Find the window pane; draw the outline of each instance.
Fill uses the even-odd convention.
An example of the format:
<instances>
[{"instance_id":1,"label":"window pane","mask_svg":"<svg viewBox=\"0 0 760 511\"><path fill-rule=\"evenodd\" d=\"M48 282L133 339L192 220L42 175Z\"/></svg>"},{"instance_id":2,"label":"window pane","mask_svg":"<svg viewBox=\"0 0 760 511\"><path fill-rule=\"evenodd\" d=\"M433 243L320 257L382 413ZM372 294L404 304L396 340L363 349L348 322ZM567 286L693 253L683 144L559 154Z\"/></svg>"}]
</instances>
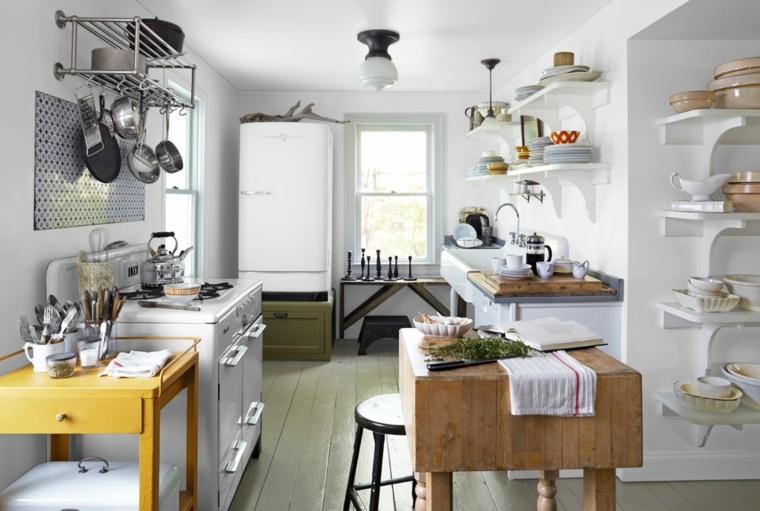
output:
<instances>
[{"instance_id":1,"label":"window pane","mask_svg":"<svg viewBox=\"0 0 760 511\"><path fill-rule=\"evenodd\" d=\"M362 131L360 135L360 149L361 183L361 192L388 193L392 192L405 193L425 193L427 185L427 135L425 131Z\"/></svg>"},{"instance_id":2,"label":"window pane","mask_svg":"<svg viewBox=\"0 0 760 511\"><path fill-rule=\"evenodd\" d=\"M364 196L361 200L361 210L362 218L361 247L366 248L368 254L374 258L375 250L381 250L381 256L387 263L387 257L398 255L400 259L404 259L411 254L415 259L426 258L428 254L427 239L427 200L425 196L414 197L404 196L393 197L385 196Z\"/></svg>"},{"instance_id":3,"label":"window pane","mask_svg":"<svg viewBox=\"0 0 760 511\"><path fill-rule=\"evenodd\" d=\"M172 193L166 193L166 222L167 230L173 231L178 242L178 250L175 255L192 244L194 239L193 235L194 231L193 221L194 215L194 200L192 195ZM195 255L193 250L186 257L184 261L185 271L185 276L190 277L195 276L192 269L195 268ZM167 241L167 249L171 250L172 246L173 240Z\"/></svg>"},{"instance_id":4,"label":"window pane","mask_svg":"<svg viewBox=\"0 0 760 511\"><path fill-rule=\"evenodd\" d=\"M188 143L190 134L189 123L191 118L191 114L180 115L180 110L176 110L170 114L170 123L168 139L176 146L183 160L183 170L175 173L165 173L165 184L166 188L172 188L185 189L189 188L187 168L189 159L188 148Z\"/></svg>"}]
</instances>

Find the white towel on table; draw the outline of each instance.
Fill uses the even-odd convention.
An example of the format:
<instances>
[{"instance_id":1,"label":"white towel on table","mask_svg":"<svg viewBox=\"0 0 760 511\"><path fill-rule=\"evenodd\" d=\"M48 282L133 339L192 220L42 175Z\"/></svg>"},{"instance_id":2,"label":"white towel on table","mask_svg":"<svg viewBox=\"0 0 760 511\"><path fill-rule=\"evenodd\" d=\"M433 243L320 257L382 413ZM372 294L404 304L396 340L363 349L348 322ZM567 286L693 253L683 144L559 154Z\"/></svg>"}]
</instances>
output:
<instances>
[{"instance_id":1,"label":"white towel on table","mask_svg":"<svg viewBox=\"0 0 760 511\"><path fill-rule=\"evenodd\" d=\"M511 410L512 415L592 416L595 412L596 372L579 362L565 351L555 351L532 357L500 360L501 364L509 373Z\"/></svg>"},{"instance_id":2,"label":"white towel on table","mask_svg":"<svg viewBox=\"0 0 760 511\"><path fill-rule=\"evenodd\" d=\"M172 355L170 351L166 350L150 352L131 351L119 353L108 365L105 370L98 376L127 377L151 377L157 374Z\"/></svg>"}]
</instances>

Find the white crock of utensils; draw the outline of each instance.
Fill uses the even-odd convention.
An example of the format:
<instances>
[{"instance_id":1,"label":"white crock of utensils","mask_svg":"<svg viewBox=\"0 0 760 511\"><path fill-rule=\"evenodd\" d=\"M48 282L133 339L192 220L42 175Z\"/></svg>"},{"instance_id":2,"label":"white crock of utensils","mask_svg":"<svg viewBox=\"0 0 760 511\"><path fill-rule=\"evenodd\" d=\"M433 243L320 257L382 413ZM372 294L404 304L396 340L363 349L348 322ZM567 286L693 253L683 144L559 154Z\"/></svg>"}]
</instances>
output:
<instances>
[{"instance_id":1,"label":"white crock of utensils","mask_svg":"<svg viewBox=\"0 0 760 511\"><path fill-rule=\"evenodd\" d=\"M108 258L106 251L108 244L109 236L107 231L102 228L94 228L89 235L89 241L91 254L93 258L93 261L98 262L102 260L107 260ZM101 259L102 256L105 259Z\"/></svg>"}]
</instances>

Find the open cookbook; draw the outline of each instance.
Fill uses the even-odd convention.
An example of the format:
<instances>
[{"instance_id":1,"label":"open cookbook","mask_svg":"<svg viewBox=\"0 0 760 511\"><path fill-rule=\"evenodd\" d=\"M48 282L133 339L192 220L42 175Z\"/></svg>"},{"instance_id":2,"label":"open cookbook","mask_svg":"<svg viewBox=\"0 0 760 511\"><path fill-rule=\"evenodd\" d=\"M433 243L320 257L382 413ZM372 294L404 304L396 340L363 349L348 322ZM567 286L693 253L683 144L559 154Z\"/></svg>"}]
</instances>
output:
<instances>
[{"instance_id":1,"label":"open cookbook","mask_svg":"<svg viewBox=\"0 0 760 511\"><path fill-rule=\"evenodd\" d=\"M540 351L549 351L597 346L606 344L602 337L577 321L562 321L554 317L480 326L475 328L481 336L499 335L511 340L519 340L534 349Z\"/></svg>"}]
</instances>

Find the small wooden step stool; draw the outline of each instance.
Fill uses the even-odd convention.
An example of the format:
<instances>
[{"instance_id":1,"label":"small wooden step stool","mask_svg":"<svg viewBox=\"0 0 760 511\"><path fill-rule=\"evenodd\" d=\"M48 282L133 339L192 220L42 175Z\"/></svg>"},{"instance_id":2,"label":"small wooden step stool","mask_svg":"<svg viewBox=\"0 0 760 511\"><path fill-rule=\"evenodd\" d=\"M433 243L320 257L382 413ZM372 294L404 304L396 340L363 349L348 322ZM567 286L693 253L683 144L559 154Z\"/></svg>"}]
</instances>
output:
<instances>
[{"instance_id":1,"label":"small wooden step stool","mask_svg":"<svg viewBox=\"0 0 760 511\"><path fill-rule=\"evenodd\" d=\"M365 355L367 347L374 341L387 338L398 339L398 333L401 328L410 328L411 324L407 316L403 316L397 315L393 316L387 315L370 315L364 317L359 336L358 341L360 345L358 355Z\"/></svg>"}]
</instances>

